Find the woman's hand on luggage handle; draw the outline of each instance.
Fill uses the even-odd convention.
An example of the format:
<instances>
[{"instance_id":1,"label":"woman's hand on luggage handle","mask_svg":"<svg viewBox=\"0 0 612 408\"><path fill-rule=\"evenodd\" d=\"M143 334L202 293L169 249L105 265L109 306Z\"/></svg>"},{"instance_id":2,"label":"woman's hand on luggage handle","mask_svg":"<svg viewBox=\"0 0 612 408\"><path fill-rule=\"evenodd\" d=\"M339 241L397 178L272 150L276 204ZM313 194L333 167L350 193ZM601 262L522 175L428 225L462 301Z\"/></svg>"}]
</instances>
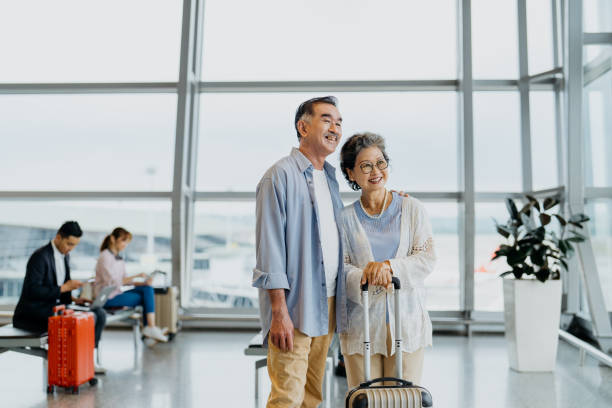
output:
<instances>
[{"instance_id":1,"label":"woman's hand on luggage handle","mask_svg":"<svg viewBox=\"0 0 612 408\"><path fill-rule=\"evenodd\" d=\"M362 275L361 284L365 284L366 282L371 285L377 285L387 287L391 286L392 280L392 272L389 261L383 262L369 262L364 269Z\"/></svg>"}]
</instances>

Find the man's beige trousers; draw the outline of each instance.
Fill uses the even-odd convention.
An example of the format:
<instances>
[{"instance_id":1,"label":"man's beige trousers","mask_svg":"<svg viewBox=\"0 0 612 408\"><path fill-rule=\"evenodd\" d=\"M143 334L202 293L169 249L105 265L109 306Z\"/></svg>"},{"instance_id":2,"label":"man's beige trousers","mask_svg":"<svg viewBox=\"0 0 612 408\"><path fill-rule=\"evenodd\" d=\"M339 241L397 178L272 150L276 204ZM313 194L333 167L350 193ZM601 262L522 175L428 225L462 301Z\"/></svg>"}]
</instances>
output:
<instances>
[{"instance_id":1,"label":"man's beige trousers","mask_svg":"<svg viewBox=\"0 0 612 408\"><path fill-rule=\"evenodd\" d=\"M335 330L335 297L328 298L329 324L328 334L316 337L309 337L294 328L293 352L284 352L271 343L269 343L267 362L268 371L271 382L271 391L267 404L267 408L296 408L300 407L315 408L322 402L322 387L325 371L325 365L329 346Z\"/></svg>"}]
</instances>

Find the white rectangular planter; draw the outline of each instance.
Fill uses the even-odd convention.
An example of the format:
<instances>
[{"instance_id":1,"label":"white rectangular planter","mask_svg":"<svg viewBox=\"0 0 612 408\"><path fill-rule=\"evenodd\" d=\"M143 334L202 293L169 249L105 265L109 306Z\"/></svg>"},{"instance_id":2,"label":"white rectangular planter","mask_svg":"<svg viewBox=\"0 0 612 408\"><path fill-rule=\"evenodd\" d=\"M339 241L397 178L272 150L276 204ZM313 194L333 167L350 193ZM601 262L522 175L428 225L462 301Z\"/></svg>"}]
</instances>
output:
<instances>
[{"instance_id":1,"label":"white rectangular planter","mask_svg":"<svg viewBox=\"0 0 612 408\"><path fill-rule=\"evenodd\" d=\"M533 279L524 280L508 279L503 279L505 327L505 334L508 346L509 365L513 370L526 372L543 371L554 371L558 342L558 333L560 317L562 286L560 280L550 280L543 283Z\"/></svg>"}]
</instances>

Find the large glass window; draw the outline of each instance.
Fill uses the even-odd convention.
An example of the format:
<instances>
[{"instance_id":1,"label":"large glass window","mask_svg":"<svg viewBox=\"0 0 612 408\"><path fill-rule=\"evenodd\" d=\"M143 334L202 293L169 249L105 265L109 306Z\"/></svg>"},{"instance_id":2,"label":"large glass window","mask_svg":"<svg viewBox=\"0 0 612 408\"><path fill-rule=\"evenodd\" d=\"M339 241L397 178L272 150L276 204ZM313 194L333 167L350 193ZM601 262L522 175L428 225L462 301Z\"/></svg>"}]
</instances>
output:
<instances>
[{"instance_id":1,"label":"large glass window","mask_svg":"<svg viewBox=\"0 0 612 408\"><path fill-rule=\"evenodd\" d=\"M202 38L195 45L202 54L201 82L243 83L243 92L201 92L199 109L194 118L199 123L196 161L184 161L195 167L197 192L209 193L195 201L194 234L184 242L193 252L193 264L187 266L184 305L251 313L258 307L256 290L250 286L255 261L255 203L215 193L253 192L264 171L298 144L293 121L296 107L304 100L329 93L308 91L309 81L367 81L373 88L379 81L428 80L426 89L458 76L458 0L353 2L348 0L293 2L279 0L245 1L205 0ZM95 201L87 192L114 191L172 191L177 109L177 94L124 94L109 86L96 94L26 94L0 95L0 191L68 191L71 198L34 201L14 198L0 202L0 304L16 302L29 254L52 238L60 224L68 219L78 219L86 233L72 256L74 277L90 277L102 238L115 226L123 226L135 234L126 254L129 273L159 269L171 273L171 201L125 201L106 199ZM0 37L11 39L0 44L0 83L44 83L177 82L181 48L182 2L60 0L52 3L36 0L22 4L0 4ZM368 131L384 135L391 158L389 188L415 192L457 192L460 157L457 94L455 90L399 92L385 86L373 92L335 92L344 121L341 145L354 133ZM474 92L474 186L477 192L513 192L522 190L519 92L511 88ZM472 0L473 77L477 79L518 79L517 1ZM457 202L444 197L438 202L424 202L433 226L438 258L435 270L426 281L429 310L460 310L461 284ZM610 115L606 114L612 95L610 72L585 88L585 154L587 186L611 186L612 170L606 158L612 156ZM476 204L475 269L476 310L500 311L502 307L501 279L496 276L507 267L489 260L502 239L495 231L491 216L503 222L508 217L501 202ZM538 91L530 93L533 184L538 189L558 186L554 92ZM529 74L553 68L551 0L527 1ZM585 31L612 31L608 0L585 0ZM306 92L251 92L253 83L265 91L268 81L301 81ZM604 62L610 55L608 46L585 46L586 62ZM598 266L608 254L600 238L608 233L596 230ZM593 211L603 223L609 206L597 202ZM343 193L350 190L339 168L336 176ZM338 168L340 148L327 159Z\"/></svg>"},{"instance_id":2,"label":"large glass window","mask_svg":"<svg viewBox=\"0 0 612 408\"><path fill-rule=\"evenodd\" d=\"M608 0L583 0L583 10L584 32L612 32L612 3Z\"/></svg>"},{"instance_id":3,"label":"large glass window","mask_svg":"<svg viewBox=\"0 0 612 408\"><path fill-rule=\"evenodd\" d=\"M457 120L456 95L450 92L428 93L337 93L339 108L343 118L343 138L341 144L356 132L370 131L381 134L386 140L391 163L390 187L406 191L455 191L457 187ZM214 94L204 93L201 98L201 122L198 160L197 185L199 191L254 191L259 180L266 170L280 158L288 155L292 146L299 146L293 122L295 110L299 104L315 94ZM327 159L337 168L337 177L341 190L350 191L338 167L340 148Z\"/></svg>"},{"instance_id":4,"label":"large glass window","mask_svg":"<svg viewBox=\"0 0 612 408\"><path fill-rule=\"evenodd\" d=\"M549 0L531 0L526 2L527 8L527 18L529 75L549 70L553 68L553 40L552 17L552 2Z\"/></svg>"},{"instance_id":5,"label":"large glass window","mask_svg":"<svg viewBox=\"0 0 612 408\"><path fill-rule=\"evenodd\" d=\"M474 151L475 187L477 191L522 191L521 180L520 125L519 100L517 92L476 92L474 96Z\"/></svg>"},{"instance_id":6,"label":"large glass window","mask_svg":"<svg viewBox=\"0 0 612 408\"><path fill-rule=\"evenodd\" d=\"M589 202L586 208L587 214L592 218L588 224L591 235L591 241L594 252L602 290L607 310L612 312L612 200L608 199L597 199Z\"/></svg>"},{"instance_id":7,"label":"large glass window","mask_svg":"<svg viewBox=\"0 0 612 408\"><path fill-rule=\"evenodd\" d=\"M555 96L553 92L540 91L530 93L531 125L531 144L532 154L533 188L537 190L559 186L557 167L557 147L555 111Z\"/></svg>"},{"instance_id":8,"label":"large glass window","mask_svg":"<svg viewBox=\"0 0 612 408\"><path fill-rule=\"evenodd\" d=\"M217 308L258 308L257 290L251 287L252 273L255 263L255 202L196 202L194 256L191 283L191 296L190 305ZM457 203L432 203L426 202L425 206L432 224L438 260L434 271L426 280L428 306L429 310L459 310L459 267L457 221Z\"/></svg>"},{"instance_id":9,"label":"large glass window","mask_svg":"<svg viewBox=\"0 0 612 408\"><path fill-rule=\"evenodd\" d=\"M0 190L171 190L176 112L176 95L140 94L54 95L0 95L0 133L3 142L0 157Z\"/></svg>"},{"instance_id":10,"label":"large glass window","mask_svg":"<svg viewBox=\"0 0 612 408\"><path fill-rule=\"evenodd\" d=\"M191 278L191 294L190 305L217 308L229 308L233 307L258 308L257 290L251 286L253 269L255 265L255 202L196 202L195 211L193 268Z\"/></svg>"},{"instance_id":11,"label":"large glass window","mask_svg":"<svg viewBox=\"0 0 612 408\"><path fill-rule=\"evenodd\" d=\"M510 269L506 263L505 258L491 261L495 251L504 242L504 238L496 232L494 219L501 224L505 224L508 218L508 214L504 203L476 203L476 216L475 229L476 233L475 242L475 269L474 273L475 303L475 310L484 311L503 311L503 300L502 279L499 274Z\"/></svg>"},{"instance_id":12,"label":"large glass window","mask_svg":"<svg viewBox=\"0 0 612 408\"><path fill-rule=\"evenodd\" d=\"M117 226L121 226L132 232L134 238L124 253L128 274L143 272L149 273L157 269L171 274L170 223L170 202L160 201L6 201L0 202L0 304L16 304L20 294L28 259L37 248L47 244L56 234L58 228L67 220L77 220L84 232L79 245L71 252L71 277L78 279L87 279L95 276L95 266L103 238Z\"/></svg>"},{"instance_id":13,"label":"large glass window","mask_svg":"<svg viewBox=\"0 0 612 408\"><path fill-rule=\"evenodd\" d=\"M292 2L273 0L231 2L219 0L208 0L205 7L203 54L204 61L202 76L205 81L275 81L298 80L355 80L456 78L456 2L452 0L429 2L401 2L391 1L365 2L312 0L307 2Z\"/></svg>"},{"instance_id":14,"label":"large glass window","mask_svg":"<svg viewBox=\"0 0 612 408\"><path fill-rule=\"evenodd\" d=\"M472 0L472 28L473 76L477 79L495 79L518 78L517 6L516 1L506 1Z\"/></svg>"},{"instance_id":15,"label":"large glass window","mask_svg":"<svg viewBox=\"0 0 612 408\"><path fill-rule=\"evenodd\" d=\"M588 45L584 47L584 51L583 55L584 60L584 64L594 65L596 66L601 63L605 63L606 60L612 58L612 45Z\"/></svg>"},{"instance_id":16,"label":"large glass window","mask_svg":"<svg viewBox=\"0 0 612 408\"><path fill-rule=\"evenodd\" d=\"M612 70L605 75L590 83L584 90L585 117L584 123L585 147L584 151L585 173L585 182L586 186L605 187L612 186L612 163L609 159L612 155L612 140L610 136L612 132L612 117L609 112L612 105Z\"/></svg>"},{"instance_id":17,"label":"large glass window","mask_svg":"<svg viewBox=\"0 0 612 408\"><path fill-rule=\"evenodd\" d=\"M458 223L458 207L456 203L437 203L425 202L424 204L432 226L437 259L434 271L425 281L427 292L427 310L460 310L460 280Z\"/></svg>"},{"instance_id":18,"label":"large glass window","mask_svg":"<svg viewBox=\"0 0 612 408\"><path fill-rule=\"evenodd\" d=\"M0 38L6 39L0 43L2 59L0 66L0 82L34 83L57 82L124 82L177 81L179 64L182 2L169 2L138 0L125 1L115 0L100 2L88 0L61 0L50 2L41 0L23 2L0 2Z\"/></svg>"}]
</instances>

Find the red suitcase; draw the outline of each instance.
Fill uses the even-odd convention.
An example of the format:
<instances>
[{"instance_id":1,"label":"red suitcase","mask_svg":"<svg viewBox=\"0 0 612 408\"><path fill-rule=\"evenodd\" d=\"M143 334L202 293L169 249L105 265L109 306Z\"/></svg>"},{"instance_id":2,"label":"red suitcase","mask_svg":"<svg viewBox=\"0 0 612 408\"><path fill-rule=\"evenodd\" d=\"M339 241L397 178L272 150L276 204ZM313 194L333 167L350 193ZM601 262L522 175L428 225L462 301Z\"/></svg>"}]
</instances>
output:
<instances>
[{"instance_id":1,"label":"red suitcase","mask_svg":"<svg viewBox=\"0 0 612 408\"><path fill-rule=\"evenodd\" d=\"M72 393L79 393L79 386L87 382L91 385L95 385L97 380L94 376L94 362L93 358L94 342L94 317L92 313L86 312L75 312L62 305L54 306L54 316L49 317L48 322L48 382L47 393L53 393L56 386L71 388Z\"/></svg>"}]
</instances>

